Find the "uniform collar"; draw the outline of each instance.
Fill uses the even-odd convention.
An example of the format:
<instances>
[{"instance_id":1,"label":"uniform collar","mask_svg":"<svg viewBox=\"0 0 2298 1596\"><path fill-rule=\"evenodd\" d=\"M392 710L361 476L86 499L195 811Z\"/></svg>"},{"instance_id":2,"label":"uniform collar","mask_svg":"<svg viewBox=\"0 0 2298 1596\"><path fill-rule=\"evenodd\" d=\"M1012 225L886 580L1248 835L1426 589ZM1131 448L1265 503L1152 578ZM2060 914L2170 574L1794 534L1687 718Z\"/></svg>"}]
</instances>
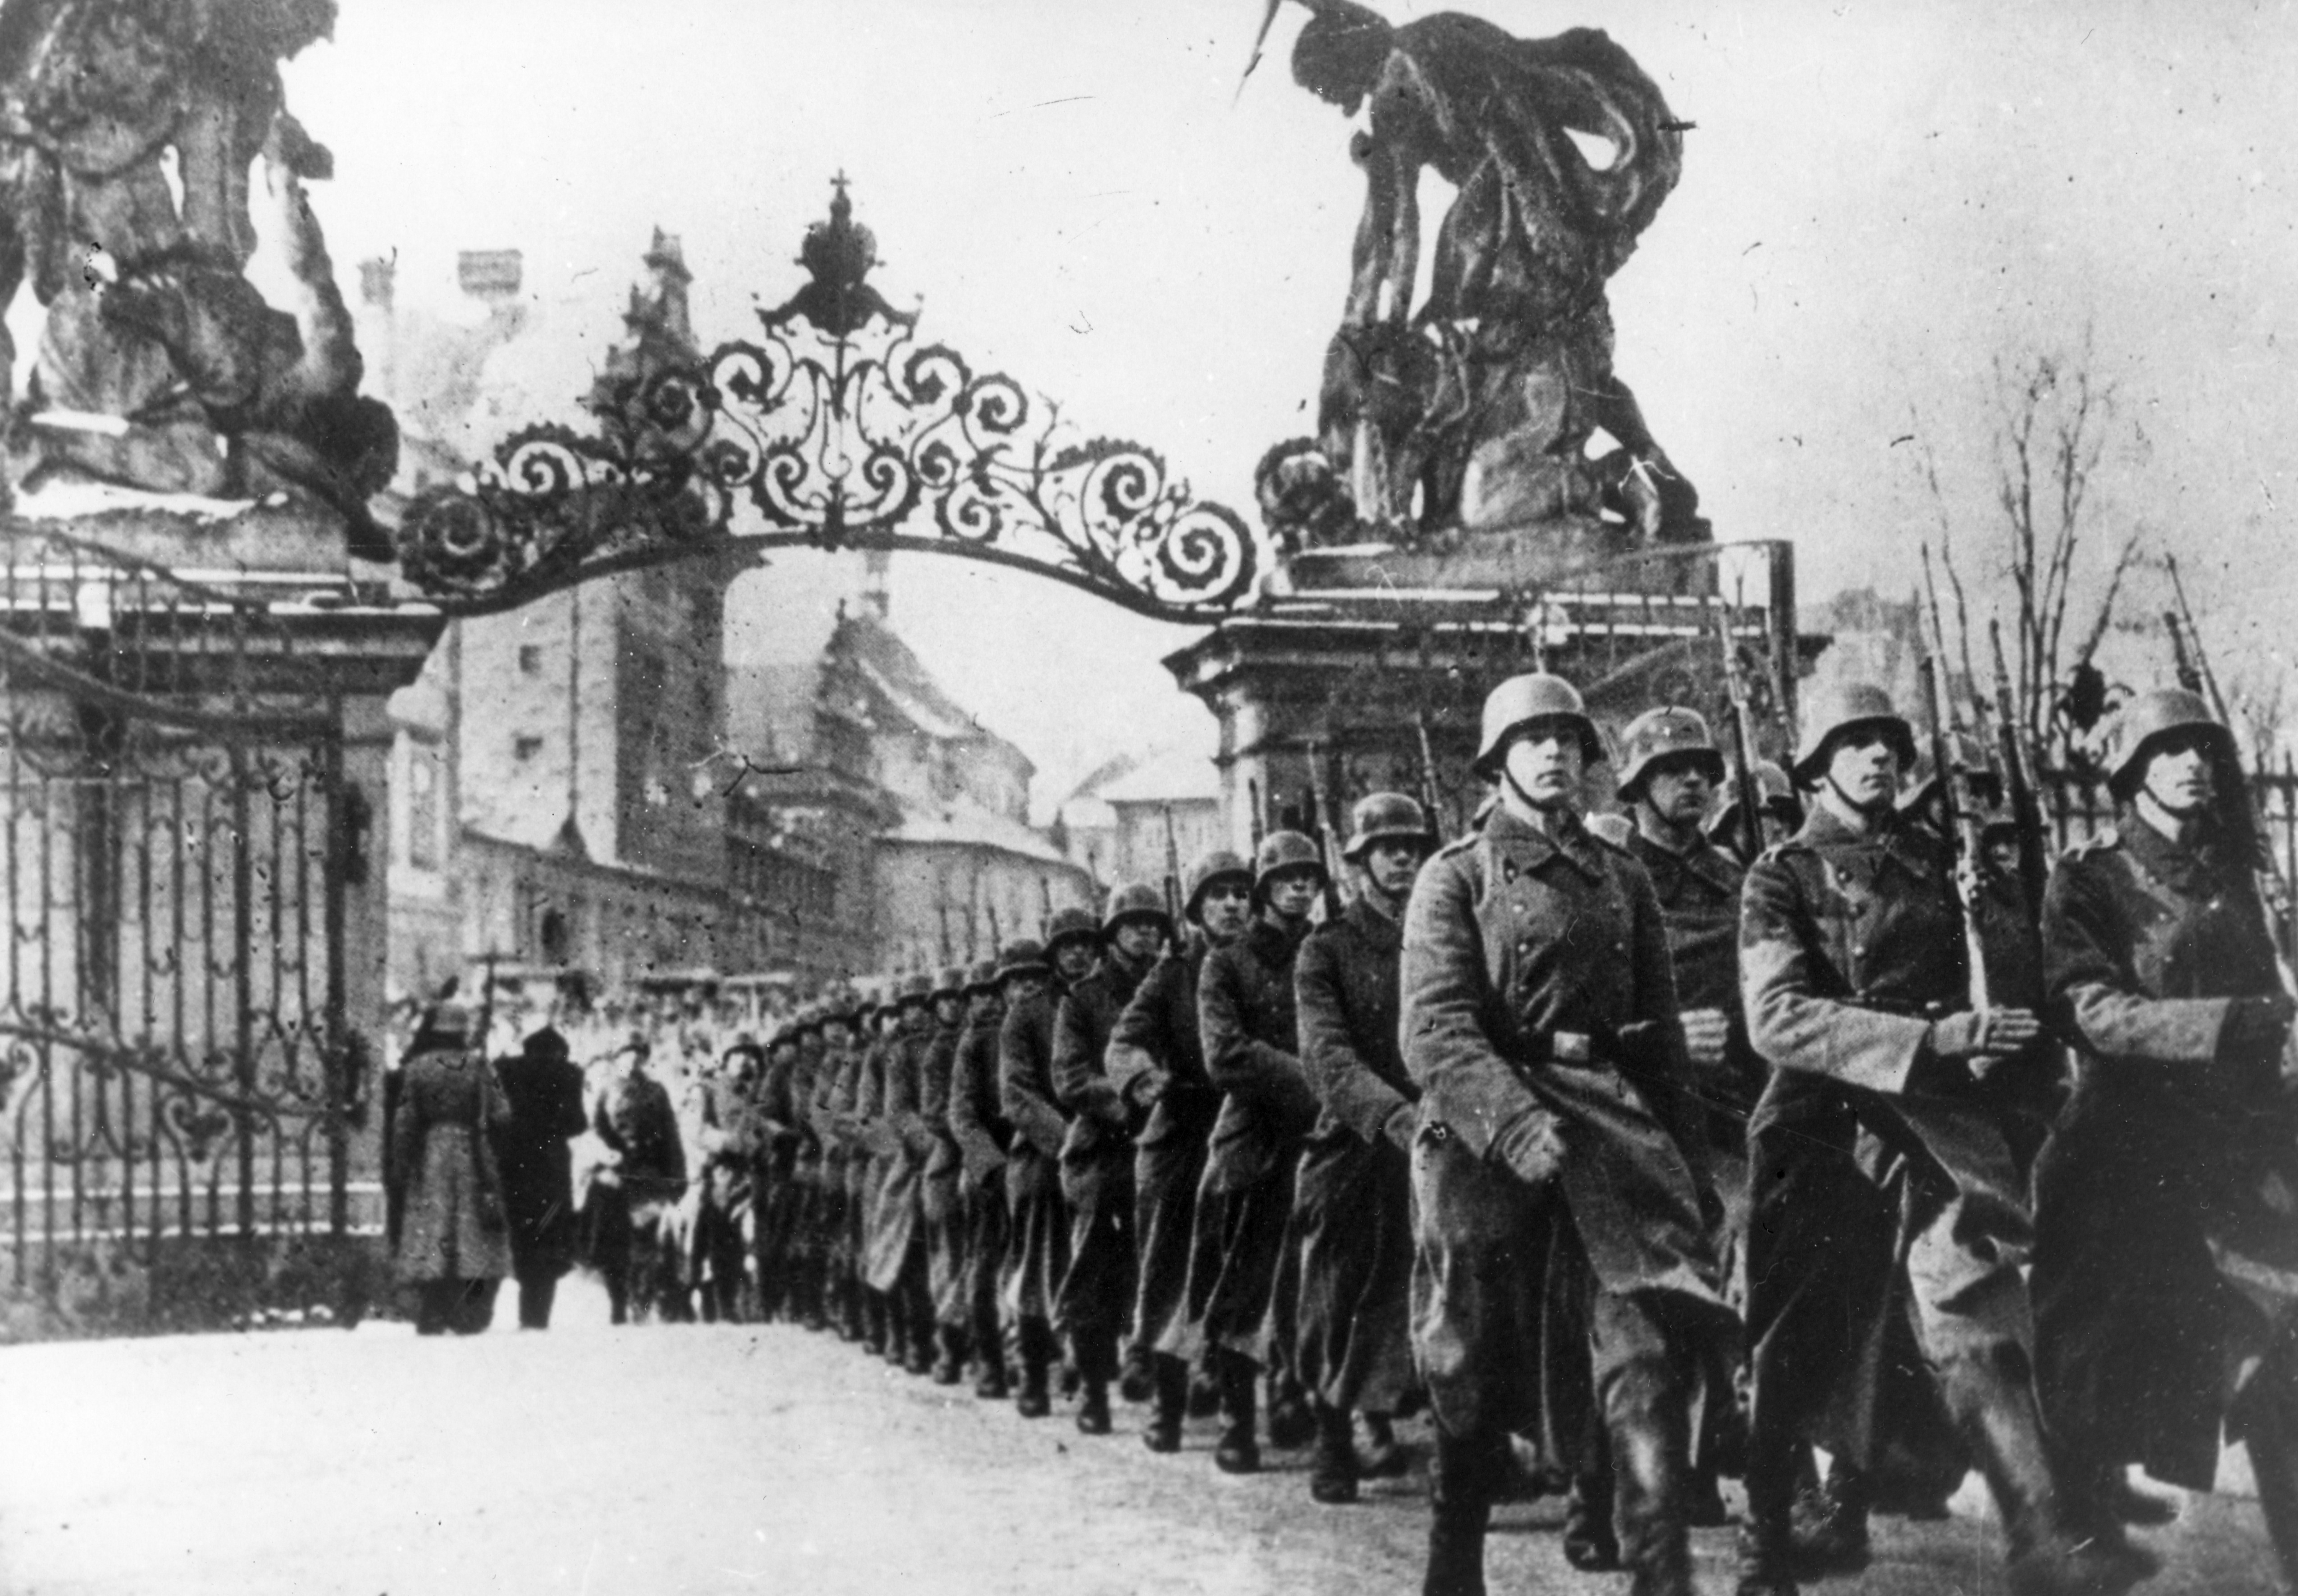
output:
<instances>
[{"instance_id":1,"label":"uniform collar","mask_svg":"<svg viewBox=\"0 0 2298 1596\"><path fill-rule=\"evenodd\" d=\"M1238 941L1259 957L1277 963L1288 958L1306 935L1309 928L1305 921L1295 930L1283 929L1272 923L1264 916L1257 914Z\"/></svg>"},{"instance_id":2,"label":"uniform collar","mask_svg":"<svg viewBox=\"0 0 2298 1596\"><path fill-rule=\"evenodd\" d=\"M1882 858L1895 859L1917 874L1935 867L1938 845L1917 821L1904 814L1893 813L1865 836L1855 832L1823 805L1814 804L1795 840L1811 848L1839 851L1872 850Z\"/></svg>"},{"instance_id":3,"label":"uniform collar","mask_svg":"<svg viewBox=\"0 0 2298 1596\"><path fill-rule=\"evenodd\" d=\"M1589 833L1575 814L1564 810L1552 836L1520 818L1503 804L1495 807L1484 823L1484 834L1488 843L1524 871L1537 872L1553 859L1561 858L1592 880L1601 880L1606 872L1601 850L1604 845Z\"/></svg>"},{"instance_id":4,"label":"uniform collar","mask_svg":"<svg viewBox=\"0 0 2298 1596\"><path fill-rule=\"evenodd\" d=\"M2137 815L2133 807L2124 813L2117 831L2134 860L2145 872L2182 896L2206 897L2216 890L2222 878L2231 873L2228 866L2228 851L2222 840L2206 830L2192 846L2169 839Z\"/></svg>"},{"instance_id":5,"label":"uniform collar","mask_svg":"<svg viewBox=\"0 0 2298 1596\"><path fill-rule=\"evenodd\" d=\"M1376 948L1385 948L1401 945L1401 928L1397 920L1381 912L1360 895L1351 903L1342 919Z\"/></svg>"},{"instance_id":6,"label":"uniform collar","mask_svg":"<svg viewBox=\"0 0 2298 1596\"><path fill-rule=\"evenodd\" d=\"M1680 853L1651 840L1639 830L1630 835L1628 849L1657 883L1671 882L1679 872L1698 878L1724 895L1738 891L1738 868L1710 842L1703 839Z\"/></svg>"}]
</instances>

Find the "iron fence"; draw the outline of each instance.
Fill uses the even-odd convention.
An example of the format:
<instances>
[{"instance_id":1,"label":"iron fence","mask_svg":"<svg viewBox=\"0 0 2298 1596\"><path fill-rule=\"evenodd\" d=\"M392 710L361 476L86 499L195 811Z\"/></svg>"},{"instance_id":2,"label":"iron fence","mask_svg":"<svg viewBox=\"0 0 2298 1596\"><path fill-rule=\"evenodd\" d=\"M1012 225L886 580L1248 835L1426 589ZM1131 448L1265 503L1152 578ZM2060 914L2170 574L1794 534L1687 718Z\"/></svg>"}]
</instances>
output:
<instances>
[{"instance_id":1,"label":"iron fence","mask_svg":"<svg viewBox=\"0 0 2298 1596\"><path fill-rule=\"evenodd\" d=\"M10 914L0 975L0 1269L10 1303L84 1329L197 1321L279 1266L280 1242L347 1236L353 1228L353 1121L365 1069L344 1015L343 781L339 707L326 699L318 660L299 657L273 595L243 576L210 586L69 537L0 532L0 898Z\"/></svg>"}]
</instances>

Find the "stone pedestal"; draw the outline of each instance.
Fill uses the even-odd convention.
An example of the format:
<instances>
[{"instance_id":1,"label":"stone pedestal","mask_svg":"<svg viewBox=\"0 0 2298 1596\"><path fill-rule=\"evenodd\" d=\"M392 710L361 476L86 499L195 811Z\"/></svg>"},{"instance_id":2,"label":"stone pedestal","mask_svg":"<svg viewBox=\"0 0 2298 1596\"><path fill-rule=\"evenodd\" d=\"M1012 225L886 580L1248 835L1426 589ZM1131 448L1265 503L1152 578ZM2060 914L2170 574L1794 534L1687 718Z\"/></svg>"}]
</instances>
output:
<instances>
[{"instance_id":1,"label":"stone pedestal","mask_svg":"<svg viewBox=\"0 0 2298 1596\"><path fill-rule=\"evenodd\" d=\"M1381 789L1435 797L1445 834L1457 834L1471 820L1486 790L1471 772L1484 696L1507 676L1543 668L1572 679L1608 734L1654 703L1689 704L1708 714L1721 734L1728 703L1723 637L1727 627L1762 700L1759 754L1774 757L1791 739L1793 685L1818 641L1796 637L1791 547L1782 542L1666 548L1572 565L1539 545L1500 539L1446 551L1405 553L1379 548L1320 550L1293 556L1258 607L1232 617L1164 661L1183 689L1203 700L1220 722L1219 764L1228 836L1242 849L1263 830L1302 823L1320 790L1339 824L1354 798ZM1611 805L1611 769L1591 771L1589 807Z\"/></svg>"}]
</instances>

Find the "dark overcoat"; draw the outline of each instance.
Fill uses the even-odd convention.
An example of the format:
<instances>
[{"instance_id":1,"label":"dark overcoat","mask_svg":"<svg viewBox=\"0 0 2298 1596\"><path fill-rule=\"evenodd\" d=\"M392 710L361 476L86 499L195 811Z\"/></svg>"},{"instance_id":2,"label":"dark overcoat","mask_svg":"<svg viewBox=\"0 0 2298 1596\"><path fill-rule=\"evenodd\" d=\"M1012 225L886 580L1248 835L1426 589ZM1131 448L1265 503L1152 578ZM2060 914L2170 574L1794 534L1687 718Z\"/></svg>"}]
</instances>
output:
<instances>
[{"instance_id":1,"label":"dark overcoat","mask_svg":"<svg viewBox=\"0 0 2298 1596\"><path fill-rule=\"evenodd\" d=\"M2082 1047L2079 1084L2038 1165L2038 1231L2033 1275L2039 1370L2047 1418L2083 1439L2100 1462L2139 1462L2152 1476L2196 1491L2211 1488L2222 1416L2241 1424L2229 1378L2279 1342L2286 1370L2298 1316L2298 1225L2288 1199L2298 1187L2298 1116L2270 1038L2229 1023L2236 1001L2282 990L2253 877L2242 856L2220 841L2181 847L2129 815L2120 829L2070 853L2046 894L2044 950L2054 1013Z\"/></svg>"},{"instance_id":2,"label":"dark overcoat","mask_svg":"<svg viewBox=\"0 0 2298 1596\"><path fill-rule=\"evenodd\" d=\"M920 1060L918 1114L915 1130L925 1150L920 1195L920 1213L926 1238L929 1288L938 1324L960 1328L968 1322L963 1287L965 1216L960 1185L963 1161L950 1124L950 1109L962 1024L937 1024L927 1038Z\"/></svg>"},{"instance_id":3,"label":"dark overcoat","mask_svg":"<svg viewBox=\"0 0 2298 1596\"><path fill-rule=\"evenodd\" d=\"M968 1014L955 1056L947 1121L960 1156L960 1192L964 1209L961 1284L967 1328L982 1357L993 1357L1001 1327L1000 1289L1010 1236L1010 1208L1004 1173L1012 1130L999 1109L999 1055L1004 1009L998 1004L976 1001Z\"/></svg>"},{"instance_id":4,"label":"dark overcoat","mask_svg":"<svg viewBox=\"0 0 2298 1596\"><path fill-rule=\"evenodd\" d=\"M456 1044L417 1052L402 1066L401 1091L393 1119L390 1170L403 1201L397 1262L401 1278L412 1282L499 1279L511 1272L510 1245L500 1186L486 1137L504 1123L508 1112L491 1071L479 1054Z\"/></svg>"},{"instance_id":5,"label":"dark overcoat","mask_svg":"<svg viewBox=\"0 0 2298 1596\"><path fill-rule=\"evenodd\" d=\"M1009 1149L1006 1176L1012 1228L1003 1291L1004 1306L1013 1319L1051 1321L1070 1258L1067 1209L1060 1190L1059 1159L1067 1134L1067 1117L1054 1096L1052 1065L1054 1024L1061 990L1051 987L1010 1004L999 1034L1000 1110L1016 1131Z\"/></svg>"},{"instance_id":6,"label":"dark overcoat","mask_svg":"<svg viewBox=\"0 0 2298 1596\"><path fill-rule=\"evenodd\" d=\"M1420 1096L1403 1063L1399 1035L1401 929L1396 919L1360 897L1341 918L1312 932L1297 957L1295 977L1301 1057L1321 1112L1303 1151L1296 1178L1294 1213L1302 1255L1296 1371L1304 1385L1334 1409L1392 1411L1410 1386L1409 1303L1413 1252L1409 1155L1385 1133L1390 1119Z\"/></svg>"},{"instance_id":7,"label":"dark overcoat","mask_svg":"<svg viewBox=\"0 0 2298 1596\"><path fill-rule=\"evenodd\" d=\"M1118 1020L1150 966L1128 964L1112 948L1091 974L1073 986L1056 1010L1052 1069L1054 1096L1071 1115L1061 1154L1062 1187L1071 1217L1070 1261L1057 1302L1056 1324L1071 1334L1114 1335L1129 1323L1136 1287L1130 1107L1105 1072L1104 1055Z\"/></svg>"},{"instance_id":8,"label":"dark overcoat","mask_svg":"<svg viewBox=\"0 0 2298 1596\"><path fill-rule=\"evenodd\" d=\"M1104 1059L1112 1081L1122 1094L1137 1095L1142 1079L1154 1079L1154 1104L1135 1144L1134 1173L1137 1285L1133 1320L1137 1340L1154 1352L1177 1357L1188 1355L1203 1303L1189 1296L1193 1277L1207 1290L1217 1274L1218 1236L1198 1220L1197 1195L1221 1098L1206 1072L1198 1030L1197 979L1208 946L1200 936L1167 953L1145 977L1118 1021ZM1193 1274L1193 1259L1202 1251L1208 1258Z\"/></svg>"},{"instance_id":9,"label":"dark overcoat","mask_svg":"<svg viewBox=\"0 0 2298 1596\"><path fill-rule=\"evenodd\" d=\"M864 1282L875 1290L892 1291L906 1271L925 1269L921 1199L924 1165L933 1148L920 1112L920 1077L930 1035L905 1023L873 1048L867 1101L879 1144L873 1155L864 1268Z\"/></svg>"}]
</instances>

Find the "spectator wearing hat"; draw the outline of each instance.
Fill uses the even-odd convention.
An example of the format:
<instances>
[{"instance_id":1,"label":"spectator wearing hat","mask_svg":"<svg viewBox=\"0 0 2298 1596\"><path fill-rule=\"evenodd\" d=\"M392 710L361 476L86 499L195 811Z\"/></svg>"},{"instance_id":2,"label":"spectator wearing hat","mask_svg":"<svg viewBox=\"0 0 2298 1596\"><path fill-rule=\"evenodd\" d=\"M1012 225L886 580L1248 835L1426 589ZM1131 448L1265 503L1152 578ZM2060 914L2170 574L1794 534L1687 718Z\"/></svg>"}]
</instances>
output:
<instances>
[{"instance_id":1,"label":"spectator wearing hat","mask_svg":"<svg viewBox=\"0 0 2298 1596\"><path fill-rule=\"evenodd\" d=\"M1352 866L1357 890L1345 913L1309 934L1294 970L1302 1063L1321 1109L1300 1161L1293 1210L1302 1256L1296 1369L1312 1403L1318 1429L1309 1486L1312 1499L1329 1505L1355 1500L1360 1473L1401 1474L1407 1461L1393 1434L1391 1418L1414 1385L1409 1334L1411 1266L1409 1151L1418 1122L1418 1089L1404 1068L1398 1038L1401 912L1432 842L1427 818L1418 802L1401 793L1374 793L1356 803L1343 857ZM1360 1460L1354 1446L1352 1414L1363 1413L1373 1455Z\"/></svg>"},{"instance_id":2,"label":"spectator wearing hat","mask_svg":"<svg viewBox=\"0 0 2298 1596\"><path fill-rule=\"evenodd\" d=\"M1129 1323L1137 1280L1132 1180L1132 1132L1142 1110L1107 1075L1104 1056L1119 1018L1161 953L1172 930L1161 893L1145 883L1123 883L1112 889L1100 928L1101 955L1092 972L1069 988L1056 1012L1052 1067L1055 1100L1071 1115L1061 1156L1062 1189L1071 1218L1070 1260L1056 1303L1056 1327L1066 1335L1083 1389L1076 1426L1086 1435L1106 1435L1112 1427L1108 1387L1118 1373L1118 1345Z\"/></svg>"},{"instance_id":3,"label":"spectator wearing hat","mask_svg":"<svg viewBox=\"0 0 2298 1596\"><path fill-rule=\"evenodd\" d=\"M1208 953L1241 935L1252 914L1251 864L1235 853L1218 849L1194 862L1187 873L1183 912L1190 931L1149 972L1118 1020L1104 1056L1108 1077L1122 1096L1151 1105L1147 1123L1137 1140L1134 1168L1137 1279L1134 1336L1151 1356L1153 1413L1143 1437L1152 1451L1178 1451L1190 1396L1191 1360L1201 1356L1203 1302L1190 1289L1210 1290L1221 1237L1211 1225L1201 1222L1197 1196L1221 1099L1205 1067L1199 1033L1197 993L1202 966ZM1191 1262L1200 1247L1212 1255L1200 1269Z\"/></svg>"},{"instance_id":4,"label":"spectator wearing hat","mask_svg":"<svg viewBox=\"0 0 2298 1596\"><path fill-rule=\"evenodd\" d=\"M522 1328L548 1328L558 1282L573 1266L576 1243L569 1140L585 1130L583 1071L571 1062L566 1038L547 1023L525 1037L519 1054L501 1061L495 1068L508 1116L493 1135L496 1158L502 1183Z\"/></svg>"},{"instance_id":5,"label":"spectator wearing hat","mask_svg":"<svg viewBox=\"0 0 2298 1596\"><path fill-rule=\"evenodd\" d=\"M413 1039L402 1069L392 1123L388 1169L401 1215L397 1240L399 1278L417 1289L417 1334L476 1334L489 1327L499 1282L511 1271L510 1241L501 1183L489 1138L509 1117L502 1095L475 1044L475 1019L468 1006L451 998L436 1005Z\"/></svg>"}]
</instances>

